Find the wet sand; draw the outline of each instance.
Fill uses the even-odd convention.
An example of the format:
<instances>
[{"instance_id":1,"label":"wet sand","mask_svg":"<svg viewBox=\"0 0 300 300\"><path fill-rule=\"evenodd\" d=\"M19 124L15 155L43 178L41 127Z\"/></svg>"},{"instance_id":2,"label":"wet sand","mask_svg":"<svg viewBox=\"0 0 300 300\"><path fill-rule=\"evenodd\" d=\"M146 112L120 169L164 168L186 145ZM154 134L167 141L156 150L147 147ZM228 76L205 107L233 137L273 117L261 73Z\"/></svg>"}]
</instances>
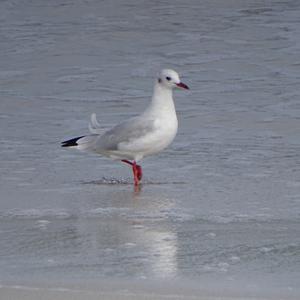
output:
<instances>
[{"instance_id":1,"label":"wet sand","mask_svg":"<svg viewBox=\"0 0 300 300\"><path fill-rule=\"evenodd\" d=\"M189 300L222 300L220 299L229 300L234 299L236 300L241 299L264 300L269 298L262 298L244 297L240 298L234 297L210 297L199 295L195 295L191 296L187 295L163 295L152 293L154 294L130 293L124 293L124 294L115 292L107 293L96 292L82 291L73 291L49 289L11 288L0 288L0 295L3 299L18 300L16 299L29 300L84 300L100 300L98 299L107 300L157 300L161 299L180 300L184 299Z\"/></svg>"},{"instance_id":2,"label":"wet sand","mask_svg":"<svg viewBox=\"0 0 300 300\"><path fill-rule=\"evenodd\" d=\"M189 284L178 287L178 285L168 285L164 287L159 284L154 285L150 283L149 285L144 284L138 287L136 282L126 282L126 284L119 284L115 282L103 285L103 283L96 288L95 286L91 288L84 287L80 288L72 287L51 287L11 286L0 287L0 295L1 299L14 300L20 299L25 300L94 300L158 300L170 299L168 300L197 300L240 300L244 299L255 300L296 300L297 297L283 295L274 293L272 294L260 295L250 292L246 294L243 292L237 293L236 291L233 293L228 291L208 292L195 287L191 288Z\"/></svg>"}]
</instances>

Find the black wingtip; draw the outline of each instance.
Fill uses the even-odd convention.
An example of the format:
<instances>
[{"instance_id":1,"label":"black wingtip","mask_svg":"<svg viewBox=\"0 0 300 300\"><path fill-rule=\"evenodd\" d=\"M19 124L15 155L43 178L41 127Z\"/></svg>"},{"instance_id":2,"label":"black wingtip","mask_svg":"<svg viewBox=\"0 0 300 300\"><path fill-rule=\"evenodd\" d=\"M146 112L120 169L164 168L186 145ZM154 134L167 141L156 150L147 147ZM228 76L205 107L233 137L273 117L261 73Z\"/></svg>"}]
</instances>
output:
<instances>
[{"instance_id":1,"label":"black wingtip","mask_svg":"<svg viewBox=\"0 0 300 300\"><path fill-rule=\"evenodd\" d=\"M85 136L81 136L76 138L75 138L65 141L61 143L61 147L67 147L78 146L77 141Z\"/></svg>"}]
</instances>

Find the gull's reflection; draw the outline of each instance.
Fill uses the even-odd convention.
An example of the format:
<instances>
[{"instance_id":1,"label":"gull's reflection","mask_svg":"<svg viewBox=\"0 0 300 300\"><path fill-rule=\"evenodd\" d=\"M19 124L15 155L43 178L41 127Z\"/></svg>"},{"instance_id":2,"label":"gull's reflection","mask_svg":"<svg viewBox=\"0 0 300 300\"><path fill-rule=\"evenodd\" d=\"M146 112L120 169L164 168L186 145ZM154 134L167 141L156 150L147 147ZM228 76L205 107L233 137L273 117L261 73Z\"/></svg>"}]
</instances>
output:
<instances>
[{"instance_id":1,"label":"gull's reflection","mask_svg":"<svg viewBox=\"0 0 300 300\"><path fill-rule=\"evenodd\" d=\"M177 236L174 232L162 231L151 231L146 233L142 242L147 246L148 250L148 254L150 258L148 267L150 272L156 277L161 277L168 278L175 277L177 273Z\"/></svg>"},{"instance_id":2,"label":"gull's reflection","mask_svg":"<svg viewBox=\"0 0 300 300\"><path fill-rule=\"evenodd\" d=\"M120 195L123 204L121 208L121 203L117 198L118 193L113 192L115 206L107 206L107 202L101 201L107 207L96 207L88 211L90 215L77 219L78 236L83 238L84 242L79 245L85 245L80 251L85 257L85 261L89 261L93 264L93 268L98 270L100 274L109 275L142 277L171 278L177 276L177 256L178 240L169 212L173 209L175 205L172 200L154 195L144 195L138 196L128 190L124 191ZM92 211L96 213L91 214Z\"/></svg>"}]
</instances>

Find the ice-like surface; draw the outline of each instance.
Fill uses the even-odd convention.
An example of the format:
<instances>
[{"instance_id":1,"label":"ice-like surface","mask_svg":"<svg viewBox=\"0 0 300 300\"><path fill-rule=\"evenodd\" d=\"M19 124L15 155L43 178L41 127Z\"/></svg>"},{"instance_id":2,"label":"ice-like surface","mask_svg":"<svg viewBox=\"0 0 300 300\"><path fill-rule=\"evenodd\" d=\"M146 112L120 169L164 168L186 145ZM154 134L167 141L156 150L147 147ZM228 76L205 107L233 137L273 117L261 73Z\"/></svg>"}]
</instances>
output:
<instances>
[{"instance_id":1,"label":"ice-like surface","mask_svg":"<svg viewBox=\"0 0 300 300\"><path fill-rule=\"evenodd\" d=\"M300 66L299 60L300 40L300 4L299 0L267 1L212 1L208 0L168 1L20 1L0 1L0 65L0 154L0 281L10 283L58 280L69 282L96 280L102 278L167 279L192 279L215 289L219 286L241 287L259 294L260 289L278 290L283 295L299 295L300 259ZM188 93L176 92L175 96L180 122L178 135L172 146L160 155L143 161L145 183L139 193L133 190L130 170L128 166L99 157L59 148L61 140L86 133L90 114L95 111L102 126L108 127L141 111L151 96L153 76L163 67L173 67L192 90Z\"/></svg>"}]
</instances>

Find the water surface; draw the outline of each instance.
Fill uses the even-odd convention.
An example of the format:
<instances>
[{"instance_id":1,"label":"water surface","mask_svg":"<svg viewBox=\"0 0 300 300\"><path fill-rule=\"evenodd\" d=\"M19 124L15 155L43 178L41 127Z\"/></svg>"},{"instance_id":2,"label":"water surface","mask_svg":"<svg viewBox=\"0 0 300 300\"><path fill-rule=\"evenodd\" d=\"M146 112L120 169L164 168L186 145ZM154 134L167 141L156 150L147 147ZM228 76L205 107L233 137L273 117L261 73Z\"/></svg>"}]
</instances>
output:
<instances>
[{"instance_id":1,"label":"water surface","mask_svg":"<svg viewBox=\"0 0 300 300\"><path fill-rule=\"evenodd\" d=\"M259 296L263 289L279 291L284 296L299 295L300 255L299 197L300 191L300 142L299 95L300 3L296 1L166 1L157 3L145 1L1 1L0 6L1 34L0 109L1 152L0 169L0 279L2 284L58 280L72 283L107 278L150 280L193 280L214 289L229 287L234 290L241 288ZM178 91L174 94L179 120L179 132L172 146L159 155L143 160L144 183L139 193L133 191L130 167L93 155L59 148L61 140L86 133L89 115L96 111L100 123L105 128L142 111L150 100L154 76L162 67L172 67L180 73L183 81L191 87L190 93Z\"/></svg>"}]
</instances>

